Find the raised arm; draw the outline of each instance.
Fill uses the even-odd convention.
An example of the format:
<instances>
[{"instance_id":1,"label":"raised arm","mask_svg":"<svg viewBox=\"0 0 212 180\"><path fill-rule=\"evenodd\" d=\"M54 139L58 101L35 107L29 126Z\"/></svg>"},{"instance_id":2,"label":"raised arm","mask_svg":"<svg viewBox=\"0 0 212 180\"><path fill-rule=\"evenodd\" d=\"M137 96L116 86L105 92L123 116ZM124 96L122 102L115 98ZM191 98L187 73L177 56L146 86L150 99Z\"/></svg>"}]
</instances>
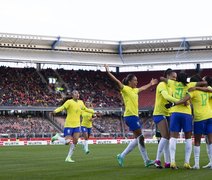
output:
<instances>
[{"instance_id":1,"label":"raised arm","mask_svg":"<svg viewBox=\"0 0 212 180\"><path fill-rule=\"evenodd\" d=\"M108 65L104 65L104 66L106 70L106 72L111 79L112 80L118 84L119 89L122 89L123 88L123 84L109 71L109 66Z\"/></svg>"},{"instance_id":2,"label":"raised arm","mask_svg":"<svg viewBox=\"0 0 212 180\"><path fill-rule=\"evenodd\" d=\"M141 86L142 87L138 88L140 93L142 91L143 91L151 87L152 86L157 84L158 82L158 80L157 79L153 79L149 82L151 83L145 84L147 85Z\"/></svg>"},{"instance_id":3,"label":"raised arm","mask_svg":"<svg viewBox=\"0 0 212 180\"><path fill-rule=\"evenodd\" d=\"M63 105L57 108L53 111L53 115L66 109L65 108Z\"/></svg>"}]
</instances>

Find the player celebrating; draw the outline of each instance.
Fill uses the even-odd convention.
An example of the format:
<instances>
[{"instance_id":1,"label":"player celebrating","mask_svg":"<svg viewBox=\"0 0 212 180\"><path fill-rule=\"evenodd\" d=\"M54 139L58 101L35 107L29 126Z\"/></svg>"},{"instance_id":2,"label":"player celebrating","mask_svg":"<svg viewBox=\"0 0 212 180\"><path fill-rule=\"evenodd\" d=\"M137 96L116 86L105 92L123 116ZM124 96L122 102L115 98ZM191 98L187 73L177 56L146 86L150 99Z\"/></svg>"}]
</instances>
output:
<instances>
[{"instance_id":1,"label":"player celebrating","mask_svg":"<svg viewBox=\"0 0 212 180\"><path fill-rule=\"evenodd\" d=\"M86 154L90 153L89 152L88 145L88 140L90 136L91 132L92 125L92 121L97 118L94 114L84 111L82 111L82 119L81 128L82 136L84 137L84 141L82 142L83 148ZM86 102L85 105L87 108L92 109L93 109L93 106L91 102Z\"/></svg>"},{"instance_id":2,"label":"player celebrating","mask_svg":"<svg viewBox=\"0 0 212 180\"><path fill-rule=\"evenodd\" d=\"M64 110L68 111L67 112L67 115L64 127L64 137L62 137L58 134L52 137L51 141L54 142L55 140L59 140L59 142L60 142L67 145L70 144L71 140L73 140L73 142L70 146L70 148L68 154L68 155L65 160L67 162L76 162L70 157L72 157L74 150L78 142L78 141L80 134L80 120L81 112L84 111L94 114L94 110L86 108L82 100L79 100L79 92L76 90L75 89L72 93L72 99L67 100L64 104L53 111L53 114L55 114Z\"/></svg>"},{"instance_id":3,"label":"player celebrating","mask_svg":"<svg viewBox=\"0 0 212 180\"><path fill-rule=\"evenodd\" d=\"M209 101L210 98L212 98L212 93L205 92L198 90L194 90L199 88L193 88L188 90L191 91L180 101L175 104L178 104L183 103L191 99L192 105L193 105L194 119L194 156L195 164L192 169L198 169L200 168L199 164L200 154L200 147L201 139L202 135L207 135L208 139L209 155L210 162L209 166L211 167L212 163L212 116L211 109ZM199 81L199 79L193 79L191 77L191 81Z\"/></svg>"},{"instance_id":4,"label":"player celebrating","mask_svg":"<svg viewBox=\"0 0 212 180\"><path fill-rule=\"evenodd\" d=\"M208 76L204 76L206 77L203 77L203 80L207 82L208 86L209 87L195 87L191 89L190 87L190 91L197 90L203 91L206 92L212 92L212 78ZM207 135L205 137L206 144L206 148L209 160L210 162L210 146L209 141ZM208 164L202 167L203 168L211 168L212 166L211 167L211 162L208 163ZM209 99L209 103L211 108L212 108L212 100L210 97ZM197 165L196 167L198 167Z\"/></svg>"},{"instance_id":5,"label":"player celebrating","mask_svg":"<svg viewBox=\"0 0 212 180\"><path fill-rule=\"evenodd\" d=\"M168 101L172 102L176 102L180 100L169 95L169 90L168 86L165 82L161 82L157 85L156 92L155 103L153 115L153 119L161 135L161 138L158 145L157 155L156 157L155 166L158 168L162 168L161 163L161 157L163 150L164 152L165 164L165 168L169 168L170 166L170 162L169 143L169 127L168 123L170 114L169 115L169 111L165 106L168 102ZM176 80L177 76L177 74L173 71L171 69L167 69L164 74L164 78L165 77L168 79Z\"/></svg>"},{"instance_id":6,"label":"player celebrating","mask_svg":"<svg viewBox=\"0 0 212 180\"><path fill-rule=\"evenodd\" d=\"M170 147L171 167L173 169L178 169L178 168L175 161L176 145L178 136L182 128L185 135L185 155L184 168L189 169L191 169L190 162L190 158L192 150L192 141L191 137L192 133L192 116L191 107L189 103L187 102L189 104L183 105L185 104L181 104L177 106L172 107L171 111L172 113L170 120L170 137L171 135L170 142ZM180 99L184 98L186 95L186 93L190 87L193 87L206 84L205 82L201 82L195 83L197 82L192 82L188 83L187 80L187 74L184 72L180 72L177 77L177 81L169 80L168 79L168 84L170 87L175 98Z\"/></svg>"},{"instance_id":7,"label":"player celebrating","mask_svg":"<svg viewBox=\"0 0 212 180\"><path fill-rule=\"evenodd\" d=\"M111 74L107 65L105 65L105 68L108 75L113 81L117 83L124 101L125 106L124 119L126 124L133 133L135 138L135 139L131 141L127 147L122 153L117 155L117 159L120 166L123 167L124 159L126 155L130 152L138 145L139 150L144 161L146 167L147 167L154 164L154 161L149 160L146 149L144 143L144 138L141 131L141 125L139 120L138 111L138 95L141 91L145 90L154 85L158 83L157 79L152 79L149 84L143 86L139 88L137 88L137 77L131 74L129 74L123 81L123 85L112 73Z\"/></svg>"}]
</instances>

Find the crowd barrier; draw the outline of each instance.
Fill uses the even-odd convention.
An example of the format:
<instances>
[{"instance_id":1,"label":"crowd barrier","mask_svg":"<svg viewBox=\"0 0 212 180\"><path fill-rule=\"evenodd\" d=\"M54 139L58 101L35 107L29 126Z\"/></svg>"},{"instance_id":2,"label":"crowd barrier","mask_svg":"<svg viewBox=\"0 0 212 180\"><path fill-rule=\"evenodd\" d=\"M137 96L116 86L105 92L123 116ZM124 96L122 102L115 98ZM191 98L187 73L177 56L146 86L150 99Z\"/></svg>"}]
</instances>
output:
<instances>
[{"instance_id":1,"label":"crowd barrier","mask_svg":"<svg viewBox=\"0 0 212 180\"><path fill-rule=\"evenodd\" d=\"M14 141L9 140L7 141L0 141L0 146L15 146L32 145L60 145L62 144L58 141L55 141L53 144L50 139L48 140L44 139L46 140L26 140L22 141L18 140ZM88 142L88 144L127 144L133 139L89 139ZM158 140L156 139L145 139L145 143L148 144L154 144L158 143ZM177 139L177 143L185 143L185 139ZM203 137L201 140L201 143L205 143L205 139ZM83 140L79 139L78 144L82 144Z\"/></svg>"}]
</instances>

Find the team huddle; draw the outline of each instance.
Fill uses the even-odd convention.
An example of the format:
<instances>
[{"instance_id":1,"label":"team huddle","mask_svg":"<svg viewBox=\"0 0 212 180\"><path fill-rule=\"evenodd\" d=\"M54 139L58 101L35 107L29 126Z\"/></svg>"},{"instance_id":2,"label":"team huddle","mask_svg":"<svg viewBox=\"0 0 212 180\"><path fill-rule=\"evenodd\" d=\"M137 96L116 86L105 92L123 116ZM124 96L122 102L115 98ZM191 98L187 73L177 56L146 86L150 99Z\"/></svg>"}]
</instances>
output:
<instances>
[{"instance_id":1,"label":"team huddle","mask_svg":"<svg viewBox=\"0 0 212 180\"><path fill-rule=\"evenodd\" d=\"M200 153L200 145L202 134L207 136L208 143L207 147L208 151L208 155L210 163L204 167L211 167L212 159L211 155L212 151L212 111L211 113L212 102L210 99L212 98L211 89L211 78L206 76L203 80L199 75L195 75L190 78L190 82L187 82L188 77L187 77L186 73L182 72L177 75L177 74L169 68L165 73L165 77L161 78L162 82L159 83L156 90L156 95L155 108L153 113L153 117L154 121L157 125L161 133L161 139L159 143L155 165L160 168L161 167L161 155L164 149L165 154L170 153L165 160L165 164L170 164L171 169L178 169L178 166L176 165L175 156L177 139L180 131L183 130L185 137L185 153L184 168L189 169L199 169L200 167L199 163ZM192 131L194 135L194 158L195 164L192 168L190 165L190 160L192 149ZM191 104L193 108L193 117L192 115L192 111ZM167 103L168 100L171 103Z\"/></svg>"},{"instance_id":2,"label":"team huddle","mask_svg":"<svg viewBox=\"0 0 212 180\"><path fill-rule=\"evenodd\" d=\"M207 142L207 150L210 163L203 167L212 169L212 99L212 81L210 77L204 77L203 79L198 75L191 77L189 83L186 73L182 72L178 74L170 69L165 70L164 77L160 77L160 84L157 79L153 79L147 84L137 88L138 81L136 75L130 74L124 78L122 82L117 79L109 70L109 66L105 65L106 72L111 79L117 84L123 99L125 107L124 115L124 120L130 131L133 131L134 138L128 145L123 152L117 155L118 164L122 167L124 166L124 158L129 153L137 146L144 161L144 165L147 167L153 165L159 168L163 168L161 161L161 157L164 152L164 167L167 168L178 169L175 158L177 139L182 129L185 135L185 153L184 168L189 169L200 169L200 144L202 135L205 135ZM62 106L53 111L57 113L66 109L67 115L64 130L64 138L57 134L53 136L52 141L58 140L64 144L68 144L72 141L68 155L65 161L70 162L75 162L72 159L73 152L80 136L80 132L82 132L85 139L84 143L84 147L86 154L89 153L87 140L91 132L92 122L93 115L96 113L90 105L86 105L80 100L78 91L72 91L72 99L67 100ZM139 93L155 85L157 85L156 91L154 112L153 113L153 119L161 135L161 138L158 145L156 160L150 160L147 151L145 147L144 138L141 131L142 125L139 118L139 110L138 99ZM190 164L190 159L192 151L192 132L194 136L194 159L195 163L193 167ZM80 118L84 113L84 118L88 120L82 124L80 124Z\"/></svg>"}]
</instances>

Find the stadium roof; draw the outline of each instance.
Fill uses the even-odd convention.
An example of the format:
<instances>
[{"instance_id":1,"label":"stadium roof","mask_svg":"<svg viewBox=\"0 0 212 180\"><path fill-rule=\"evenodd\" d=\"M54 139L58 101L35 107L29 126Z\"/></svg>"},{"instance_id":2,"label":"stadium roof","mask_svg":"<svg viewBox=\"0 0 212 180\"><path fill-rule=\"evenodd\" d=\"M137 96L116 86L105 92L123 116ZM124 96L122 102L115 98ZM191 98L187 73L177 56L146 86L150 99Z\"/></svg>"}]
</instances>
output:
<instances>
[{"instance_id":1,"label":"stadium roof","mask_svg":"<svg viewBox=\"0 0 212 180\"><path fill-rule=\"evenodd\" d=\"M15 34L0 34L0 62L15 62L20 63L24 62L50 64L92 65L97 65L108 64L115 67L138 66L146 65L150 66L160 64L179 64L210 63L212 58L212 36L204 37L177 38L157 39L130 41L111 41L105 40L83 39L60 37L46 36Z\"/></svg>"}]
</instances>

